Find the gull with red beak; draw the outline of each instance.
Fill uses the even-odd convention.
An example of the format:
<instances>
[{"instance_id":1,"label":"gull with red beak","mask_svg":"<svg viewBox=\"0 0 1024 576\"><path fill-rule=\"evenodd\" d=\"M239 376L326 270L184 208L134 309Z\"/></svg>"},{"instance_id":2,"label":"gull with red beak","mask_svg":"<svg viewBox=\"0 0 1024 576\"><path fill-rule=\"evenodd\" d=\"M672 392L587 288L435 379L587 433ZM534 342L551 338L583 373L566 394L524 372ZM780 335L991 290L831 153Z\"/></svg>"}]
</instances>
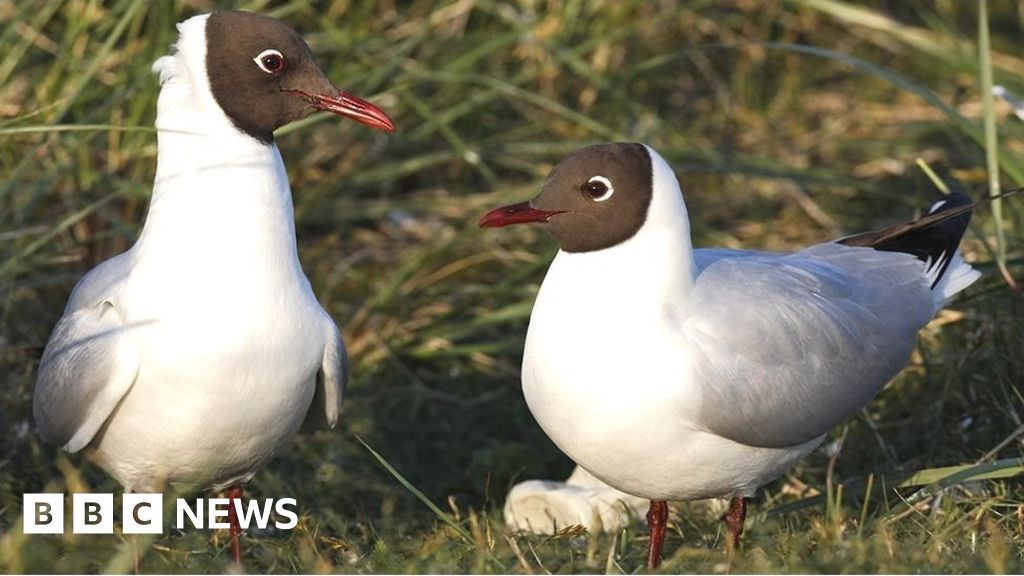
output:
<instances>
[{"instance_id":1,"label":"gull with red beak","mask_svg":"<svg viewBox=\"0 0 1024 576\"><path fill-rule=\"evenodd\" d=\"M534 200L490 211L479 223L485 228L532 222L545 225L560 247L540 287L527 332L522 370L523 395L539 424L561 450L601 481L625 493L650 500L648 566L659 566L668 513L667 500L732 499L726 518L730 548L738 543L746 513L746 499L760 486L776 478L822 442L830 429L856 413L907 363L919 331L950 298L981 275L962 260L958 248L974 206L964 194L954 194L935 204L927 215L915 221L782 254L724 249L693 249L683 195L673 170L656 151L639 143L619 143L585 147L558 163Z\"/></svg>"},{"instance_id":2,"label":"gull with red beak","mask_svg":"<svg viewBox=\"0 0 1024 576\"><path fill-rule=\"evenodd\" d=\"M193 17L179 24L176 51L154 63L161 82L157 116L158 158L150 208L140 236L131 249L96 266L77 283L44 351L34 392L34 418L42 438L75 453L82 450L123 485L126 491L151 492L170 485L181 491L227 488L234 510L245 483L290 441L304 420L335 426L347 377L347 355L336 324L318 302L298 260L291 192L284 164L274 140L274 130L321 109L387 132L395 130L392 120L374 105L335 88L323 75L303 39L280 21L251 13L226 11ZM238 519L230 514L232 556L240 561Z\"/></svg>"}]
</instances>

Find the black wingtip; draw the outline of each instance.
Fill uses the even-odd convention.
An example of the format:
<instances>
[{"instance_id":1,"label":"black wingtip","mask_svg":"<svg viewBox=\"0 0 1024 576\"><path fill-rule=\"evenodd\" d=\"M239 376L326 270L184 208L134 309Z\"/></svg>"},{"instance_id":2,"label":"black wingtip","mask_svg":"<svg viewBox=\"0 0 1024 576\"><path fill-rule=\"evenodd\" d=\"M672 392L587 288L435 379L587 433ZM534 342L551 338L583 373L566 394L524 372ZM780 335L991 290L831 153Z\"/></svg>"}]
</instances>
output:
<instances>
[{"instance_id":1,"label":"black wingtip","mask_svg":"<svg viewBox=\"0 0 1024 576\"><path fill-rule=\"evenodd\" d=\"M873 248L877 250L912 254L928 265L928 276L933 278L931 288L940 281L949 265L969 224L972 210L979 204L1014 194L1024 189L1017 188L975 202L964 192L954 191L943 200L934 204L928 214L912 222L900 224L882 230L859 234L838 240L840 244Z\"/></svg>"},{"instance_id":2,"label":"black wingtip","mask_svg":"<svg viewBox=\"0 0 1024 576\"><path fill-rule=\"evenodd\" d=\"M965 193L961 191L953 191L947 196L933 204L927 214L936 214L963 206L971 205L973 200Z\"/></svg>"}]
</instances>

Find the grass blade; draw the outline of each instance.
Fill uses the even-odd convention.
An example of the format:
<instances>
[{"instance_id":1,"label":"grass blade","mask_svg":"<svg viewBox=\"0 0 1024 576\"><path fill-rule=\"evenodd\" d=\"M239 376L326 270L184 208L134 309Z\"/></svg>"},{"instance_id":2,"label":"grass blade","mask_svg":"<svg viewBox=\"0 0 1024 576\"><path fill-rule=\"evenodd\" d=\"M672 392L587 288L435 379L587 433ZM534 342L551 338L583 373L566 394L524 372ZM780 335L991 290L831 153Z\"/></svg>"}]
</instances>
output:
<instances>
[{"instance_id":1,"label":"grass blade","mask_svg":"<svg viewBox=\"0 0 1024 576\"><path fill-rule=\"evenodd\" d=\"M56 125L34 125L14 127L8 127L0 128L0 136L4 136L20 134L41 133L74 132L88 132L92 131L113 132L142 132L157 133L157 128L149 126L129 126L106 124L58 124Z\"/></svg>"},{"instance_id":2,"label":"grass blade","mask_svg":"<svg viewBox=\"0 0 1024 576\"><path fill-rule=\"evenodd\" d=\"M882 476L880 485L904 488L918 486L928 486L909 497L887 515L891 517L936 491L942 490L961 482L1004 479L1024 474L1024 458L1007 458L984 464L972 464L926 469L904 474L897 473ZM827 494L818 495L782 505L767 511L758 516L758 521L824 504L827 500ZM872 477L868 479L858 479L845 483L847 493L853 493L853 490L867 484Z\"/></svg>"},{"instance_id":3,"label":"grass blade","mask_svg":"<svg viewBox=\"0 0 1024 576\"><path fill-rule=\"evenodd\" d=\"M396 470L390 463L359 436L355 435L357 440L405 489L411 493L418 499L439 519L455 531L467 543L472 543L473 539L468 532L435 504L421 491L417 488Z\"/></svg>"},{"instance_id":4,"label":"grass blade","mask_svg":"<svg viewBox=\"0 0 1024 576\"><path fill-rule=\"evenodd\" d=\"M24 260L49 243L55 237L68 229L101 207L124 194L124 190L118 190L101 198L64 218L51 229L31 242L19 252L8 259L0 265L0 279L6 278L16 273Z\"/></svg>"},{"instance_id":5,"label":"grass blade","mask_svg":"<svg viewBox=\"0 0 1024 576\"><path fill-rule=\"evenodd\" d=\"M979 5L979 22L978 27L979 47L980 88L983 107L984 144L989 195L994 196L1000 193L1000 173L998 155L998 145L993 98L993 81L987 0L980 0ZM1003 228L1002 203L1000 199L992 200L993 223L996 237L996 263L1003 277L1012 288L1017 289L1017 284L1006 266L1006 242Z\"/></svg>"}]
</instances>

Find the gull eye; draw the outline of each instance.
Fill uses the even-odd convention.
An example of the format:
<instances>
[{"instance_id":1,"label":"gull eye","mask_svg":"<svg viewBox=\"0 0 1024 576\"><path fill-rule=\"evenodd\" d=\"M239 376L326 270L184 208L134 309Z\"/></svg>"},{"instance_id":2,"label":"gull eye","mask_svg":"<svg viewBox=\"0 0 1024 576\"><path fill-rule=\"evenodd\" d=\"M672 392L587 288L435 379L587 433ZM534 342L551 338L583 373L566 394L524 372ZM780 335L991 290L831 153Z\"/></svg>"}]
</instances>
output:
<instances>
[{"instance_id":1,"label":"gull eye","mask_svg":"<svg viewBox=\"0 0 1024 576\"><path fill-rule=\"evenodd\" d=\"M275 75L282 72L285 64L283 55L278 51L274 49L267 49L260 53L257 57L253 59L259 68L268 74Z\"/></svg>"},{"instance_id":2,"label":"gull eye","mask_svg":"<svg viewBox=\"0 0 1024 576\"><path fill-rule=\"evenodd\" d=\"M609 179L603 176L598 175L590 178L582 187L583 193L590 199L596 202L602 202L609 199L614 193L614 189Z\"/></svg>"}]
</instances>

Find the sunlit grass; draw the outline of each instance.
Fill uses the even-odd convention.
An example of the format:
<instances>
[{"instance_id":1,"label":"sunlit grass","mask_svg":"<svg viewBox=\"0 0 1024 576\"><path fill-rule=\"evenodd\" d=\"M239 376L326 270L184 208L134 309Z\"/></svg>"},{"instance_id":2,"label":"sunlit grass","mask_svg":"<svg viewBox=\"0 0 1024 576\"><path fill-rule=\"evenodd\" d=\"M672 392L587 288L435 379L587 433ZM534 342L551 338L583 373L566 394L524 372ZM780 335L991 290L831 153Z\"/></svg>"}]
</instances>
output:
<instances>
[{"instance_id":1,"label":"sunlit grass","mask_svg":"<svg viewBox=\"0 0 1024 576\"><path fill-rule=\"evenodd\" d=\"M282 17L305 35L330 79L386 108L400 131L388 136L320 115L281 131L278 138L293 185L301 258L317 294L342 327L353 359L352 383L338 430L303 435L249 485L253 497L296 496L302 510L298 529L264 532L247 537L247 568L254 572L638 572L644 563L645 531L639 524L616 534L529 536L508 533L500 516L504 495L518 479L566 477L572 466L544 437L521 400L518 377L526 319L555 245L538 229L480 231L474 224L487 208L530 197L555 161L582 144L618 138L653 144L677 169L687 195L696 244L783 250L912 217L940 194L918 161L977 196L1024 184L1024 123L1000 100L985 106L991 83L1024 94L1020 6L993 1L984 27L975 2L902 2L885 9L830 0L772 3L452 2L358 3L324 0L312 2L239 1L238 6ZM1024 272L1022 199L1009 198L998 223L987 206L976 214L964 251L986 275L923 332L910 367L860 415L832 433L843 445L835 458L817 451L779 481L763 487L737 557L727 559L716 510L699 503L680 505L671 516L665 570L714 572L1020 572L1024 497L1017 474L1024 420L1024 308L994 264L1001 257L1011 278ZM28 422L36 357L65 302L70 287L90 266L131 246L144 216L155 163L154 115L158 83L148 66L174 42L174 23L210 7L204 2L43 0L0 5L0 387L0 571L92 572L127 569L131 543L122 537L27 537L20 533L21 494L35 491L118 490L114 482L81 458L42 444ZM191 530L138 542L144 572L217 572L227 568L226 535ZM969 470L986 476L951 484L949 476Z\"/></svg>"}]
</instances>

